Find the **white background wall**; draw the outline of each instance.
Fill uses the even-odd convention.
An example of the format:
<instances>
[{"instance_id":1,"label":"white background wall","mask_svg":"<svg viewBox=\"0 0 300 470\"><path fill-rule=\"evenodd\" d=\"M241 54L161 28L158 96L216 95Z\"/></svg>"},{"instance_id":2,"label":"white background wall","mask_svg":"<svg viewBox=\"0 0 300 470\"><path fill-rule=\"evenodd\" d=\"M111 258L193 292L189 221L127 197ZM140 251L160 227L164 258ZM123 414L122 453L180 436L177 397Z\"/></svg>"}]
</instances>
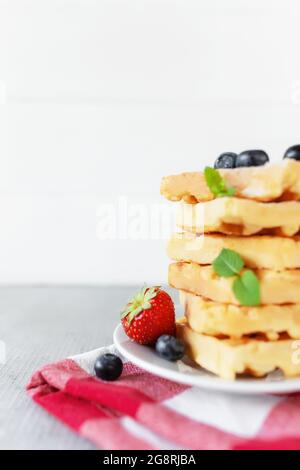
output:
<instances>
[{"instance_id":1,"label":"white background wall","mask_svg":"<svg viewBox=\"0 0 300 470\"><path fill-rule=\"evenodd\" d=\"M164 250L165 240L98 240L97 235L97 211L102 203L117 202L119 196L126 196L133 202L159 202L159 184L162 175L201 168L223 151L262 147L275 159L280 159L286 147L300 142L300 34L299 25L300 3L296 0L65 0L0 0L0 283L125 283L162 282L166 280L167 260Z\"/></svg>"}]
</instances>

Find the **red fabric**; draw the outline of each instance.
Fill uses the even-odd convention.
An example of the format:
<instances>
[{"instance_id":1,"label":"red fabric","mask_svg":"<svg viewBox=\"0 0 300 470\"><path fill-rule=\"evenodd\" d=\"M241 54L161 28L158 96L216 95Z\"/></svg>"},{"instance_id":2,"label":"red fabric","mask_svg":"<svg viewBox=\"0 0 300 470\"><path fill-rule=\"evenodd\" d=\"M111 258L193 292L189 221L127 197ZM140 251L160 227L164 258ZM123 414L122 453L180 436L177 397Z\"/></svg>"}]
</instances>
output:
<instances>
[{"instance_id":1,"label":"red fabric","mask_svg":"<svg viewBox=\"0 0 300 470\"><path fill-rule=\"evenodd\" d=\"M274 404L255 436L248 439L185 415L176 409L165 406L165 400L174 399L190 388L152 375L129 363L125 363L122 377L115 382L104 382L88 374L72 360L67 360L44 367L33 376L27 388L34 401L84 437L89 439L101 448L112 449L150 449L173 448L206 449L300 449L300 397L296 396L282 399ZM196 406L205 406L205 403L200 403Z\"/></svg>"},{"instance_id":2,"label":"red fabric","mask_svg":"<svg viewBox=\"0 0 300 470\"><path fill-rule=\"evenodd\" d=\"M257 440L259 439L250 440L241 444L235 445L234 450L300 450L300 439L289 437L291 438L280 439L271 441L265 440Z\"/></svg>"},{"instance_id":3,"label":"red fabric","mask_svg":"<svg viewBox=\"0 0 300 470\"><path fill-rule=\"evenodd\" d=\"M80 429L81 425L90 419L101 418L108 418L109 414L99 407L92 403L87 402L79 398L70 396L61 391L55 391L51 393L37 393L34 397L35 401L55 416L67 424L72 428L77 431Z\"/></svg>"}]
</instances>

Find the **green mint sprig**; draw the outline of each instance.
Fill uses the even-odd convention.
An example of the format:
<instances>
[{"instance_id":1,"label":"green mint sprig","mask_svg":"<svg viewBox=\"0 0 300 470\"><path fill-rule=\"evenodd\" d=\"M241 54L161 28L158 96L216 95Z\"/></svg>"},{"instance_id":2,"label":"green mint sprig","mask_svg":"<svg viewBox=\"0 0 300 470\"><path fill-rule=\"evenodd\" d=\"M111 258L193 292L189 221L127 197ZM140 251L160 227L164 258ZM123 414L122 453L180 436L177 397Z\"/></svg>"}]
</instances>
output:
<instances>
[{"instance_id":1,"label":"green mint sprig","mask_svg":"<svg viewBox=\"0 0 300 470\"><path fill-rule=\"evenodd\" d=\"M219 275L223 277L231 277L240 273L240 272L244 266L244 262L240 255L234 251L229 249L224 248L216 259L212 263L214 271Z\"/></svg>"},{"instance_id":2,"label":"green mint sprig","mask_svg":"<svg viewBox=\"0 0 300 470\"><path fill-rule=\"evenodd\" d=\"M213 269L219 276L226 278L236 276L232 286L232 289L235 296L240 303L245 306L256 306L261 304L260 286L259 281L254 271L249 269L241 272L245 264L244 261L239 254L232 250L224 248L212 263Z\"/></svg>"},{"instance_id":3,"label":"green mint sprig","mask_svg":"<svg viewBox=\"0 0 300 470\"><path fill-rule=\"evenodd\" d=\"M249 306L256 306L261 304L260 296L260 286L259 281L255 273L251 270L246 270L239 276L235 280L233 284L233 291L236 297L242 305Z\"/></svg>"},{"instance_id":4,"label":"green mint sprig","mask_svg":"<svg viewBox=\"0 0 300 470\"><path fill-rule=\"evenodd\" d=\"M211 192L217 197L229 197L234 196L236 192L235 188L227 186L224 180L220 174L219 171L211 167L206 167L204 170L204 175L206 183Z\"/></svg>"}]
</instances>

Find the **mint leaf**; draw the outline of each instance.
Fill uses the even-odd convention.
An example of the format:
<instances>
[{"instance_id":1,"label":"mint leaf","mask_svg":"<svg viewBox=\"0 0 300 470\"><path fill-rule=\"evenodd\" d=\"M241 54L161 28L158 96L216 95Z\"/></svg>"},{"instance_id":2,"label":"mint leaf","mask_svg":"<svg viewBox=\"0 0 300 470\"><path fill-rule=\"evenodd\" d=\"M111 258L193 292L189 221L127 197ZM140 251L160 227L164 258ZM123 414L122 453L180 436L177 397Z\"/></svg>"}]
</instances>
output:
<instances>
[{"instance_id":1,"label":"mint leaf","mask_svg":"<svg viewBox=\"0 0 300 470\"><path fill-rule=\"evenodd\" d=\"M223 197L225 196L230 197L234 196L236 192L235 188L231 187L227 187L229 188L226 188L226 190L220 193L219 193L218 197Z\"/></svg>"},{"instance_id":2,"label":"mint leaf","mask_svg":"<svg viewBox=\"0 0 300 470\"><path fill-rule=\"evenodd\" d=\"M244 266L244 262L240 255L234 251L229 249L222 249L218 257L213 261L212 265L215 272L219 275L223 277L230 277L239 274Z\"/></svg>"},{"instance_id":3,"label":"mint leaf","mask_svg":"<svg viewBox=\"0 0 300 470\"><path fill-rule=\"evenodd\" d=\"M232 289L236 298L242 305L249 306L255 306L261 304L260 295L260 284L255 272L249 269L241 272L244 266L244 261L239 254L232 250L223 248L218 257L213 261L212 266L215 273L222 277L231 277L235 276L236 278L233 282Z\"/></svg>"},{"instance_id":4,"label":"mint leaf","mask_svg":"<svg viewBox=\"0 0 300 470\"><path fill-rule=\"evenodd\" d=\"M235 189L231 187L227 187L225 181L217 170L211 167L206 167L204 171L204 175L206 183L212 193L217 197L233 196L236 192L236 190Z\"/></svg>"},{"instance_id":5,"label":"mint leaf","mask_svg":"<svg viewBox=\"0 0 300 470\"><path fill-rule=\"evenodd\" d=\"M236 278L233 284L233 291L237 299L242 305L249 306L256 306L261 303L260 294L260 286L259 281L255 273L250 270L246 270L240 276Z\"/></svg>"}]
</instances>

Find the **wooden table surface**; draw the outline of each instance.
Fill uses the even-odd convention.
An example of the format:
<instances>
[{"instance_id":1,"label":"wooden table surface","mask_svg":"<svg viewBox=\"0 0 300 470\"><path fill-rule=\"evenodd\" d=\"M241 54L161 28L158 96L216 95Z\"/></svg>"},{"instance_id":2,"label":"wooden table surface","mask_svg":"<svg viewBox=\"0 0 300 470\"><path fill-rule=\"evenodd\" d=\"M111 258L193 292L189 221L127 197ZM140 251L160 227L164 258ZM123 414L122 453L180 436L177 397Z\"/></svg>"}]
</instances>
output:
<instances>
[{"instance_id":1,"label":"wooden table surface","mask_svg":"<svg viewBox=\"0 0 300 470\"><path fill-rule=\"evenodd\" d=\"M47 363L96 348L111 344L113 328L118 324L120 307L124 305L134 291L133 287L0 287L0 340L5 342L7 354L6 364L0 366L0 449L94 449L91 444L78 436L31 401L25 392L25 387L32 373L41 366Z\"/></svg>"}]
</instances>

